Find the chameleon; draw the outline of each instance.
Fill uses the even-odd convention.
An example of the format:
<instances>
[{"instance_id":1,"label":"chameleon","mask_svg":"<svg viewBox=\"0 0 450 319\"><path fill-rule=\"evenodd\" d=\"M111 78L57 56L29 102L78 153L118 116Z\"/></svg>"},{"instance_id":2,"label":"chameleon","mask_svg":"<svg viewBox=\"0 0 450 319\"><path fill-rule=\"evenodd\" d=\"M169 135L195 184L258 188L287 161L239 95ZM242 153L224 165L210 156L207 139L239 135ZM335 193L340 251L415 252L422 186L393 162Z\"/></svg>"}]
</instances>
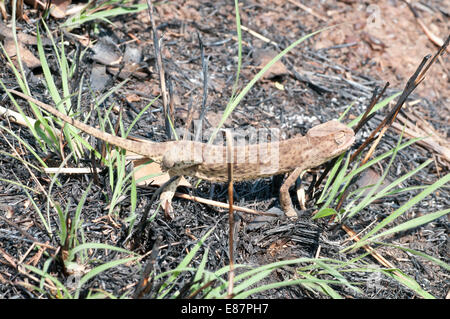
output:
<instances>
[{"instance_id":1,"label":"chameleon","mask_svg":"<svg viewBox=\"0 0 450 319\"><path fill-rule=\"evenodd\" d=\"M14 90L7 90L12 93L34 103L46 111L63 121L92 136L110 144L153 160L159 163L163 171L167 171L170 176L189 176L215 182L228 182L228 163L233 164L233 181L246 181L281 174L289 174L280 188L280 204L286 216L295 219L297 215L292 203L289 193L290 188L303 171L320 165L338 156L350 148L355 140L355 134L353 130L337 120L332 120L315 126L308 130L305 136L297 136L289 139L256 144L236 145L232 150L232 158L227 158L227 147L225 146L186 140L161 142L155 142L122 138L100 130L75 119L36 99Z\"/></svg>"}]
</instances>

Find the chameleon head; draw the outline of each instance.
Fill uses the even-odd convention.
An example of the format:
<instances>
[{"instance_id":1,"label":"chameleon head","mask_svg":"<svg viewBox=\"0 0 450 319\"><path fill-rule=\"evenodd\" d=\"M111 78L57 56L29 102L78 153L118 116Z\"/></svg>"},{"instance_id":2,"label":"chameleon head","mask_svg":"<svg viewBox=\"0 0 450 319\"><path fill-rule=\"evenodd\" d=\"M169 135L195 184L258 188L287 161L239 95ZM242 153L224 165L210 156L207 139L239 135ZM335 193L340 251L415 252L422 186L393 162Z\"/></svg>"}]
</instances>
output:
<instances>
[{"instance_id":1,"label":"chameleon head","mask_svg":"<svg viewBox=\"0 0 450 319\"><path fill-rule=\"evenodd\" d=\"M317 148L318 154L326 154L326 159L332 159L345 151L351 147L355 140L355 135L352 129L341 123L336 120L333 120L313 127L309 130L306 135L310 144Z\"/></svg>"}]
</instances>

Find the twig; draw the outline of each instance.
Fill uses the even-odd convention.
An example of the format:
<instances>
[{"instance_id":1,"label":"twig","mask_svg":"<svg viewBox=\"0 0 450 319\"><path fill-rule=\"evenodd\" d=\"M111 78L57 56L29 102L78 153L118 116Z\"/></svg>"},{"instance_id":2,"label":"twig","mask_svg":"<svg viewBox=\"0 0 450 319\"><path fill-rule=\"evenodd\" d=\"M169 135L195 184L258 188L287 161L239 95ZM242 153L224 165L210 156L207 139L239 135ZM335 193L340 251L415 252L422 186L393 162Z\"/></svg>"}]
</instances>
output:
<instances>
[{"instance_id":1,"label":"twig","mask_svg":"<svg viewBox=\"0 0 450 319\"><path fill-rule=\"evenodd\" d=\"M373 117L375 113L369 116L369 115L373 108L379 100L384 93L386 89L389 85L387 82L385 86L380 94L378 94L378 88L375 89L372 95L371 101L361 119L354 130L355 134ZM324 179L337 161L337 157L328 164L321 175L314 184L315 185L307 190L309 195L313 190L318 188ZM319 193L315 196L320 196L320 191ZM333 179L331 183L335 181ZM352 162L352 159L349 160ZM333 177L336 178L337 176Z\"/></svg>"},{"instance_id":2,"label":"twig","mask_svg":"<svg viewBox=\"0 0 450 319\"><path fill-rule=\"evenodd\" d=\"M393 265L382 256L378 253L372 247L368 245L363 245L362 247L368 252L378 261L384 266L390 268L397 268ZM342 225L342 229L347 232L347 233L355 242L359 242L360 240L359 236L351 229L347 226L346 225Z\"/></svg>"},{"instance_id":3,"label":"twig","mask_svg":"<svg viewBox=\"0 0 450 319\"><path fill-rule=\"evenodd\" d=\"M156 190L153 194L150 200L150 201L145 208L143 215L139 223L136 227L136 230L133 235L126 239L125 242L130 238L132 238L134 242L133 243L133 249L137 248L143 238L143 233L147 224L147 221L150 210L153 203L166 187L176 180L180 176L172 176L169 180Z\"/></svg>"},{"instance_id":4,"label":"twig","mask_svg":"<svg viewBox=\"0 0 450 319\"><path fill-rule=\"evenodd\" d=\"M400 113L398 116L398 120L405 125L405 136L413 138L429 136L427 138L422 140L418 141L418 144L430 149L439 155L446 163L443 165L450 166L450 143L444 138L440 136L436 130L429 124L424 120L413 114L414 112L408 112L404 118ZM397 131L402 131L401 125L393 122L392 128ZM415 123L411 122L409 119L415 121Z\"/></svg>"},{"instance_id":5,"label":"twig","mask_svg":"<svg viewBox=\"0 0 450 319\"><path fill-rule=\"evenodd\" d=\"M98 167L94 169L95 168L89 167L50 167L46 168L43 168L43 171L48 174L54 174L58 173L67 174L87 174L100 173L104 170L103 169Z\"/></svg>"},{"instance_id":6,"label":"twig","mask_svg":"<svg viewBox=\"0 0 450 319\"><path fill-rule=\"evenodd\" d=\"M148 11L152 27L153 35L153 39L154 49L156 61L156 65L159 72L160 84L161 93L163 102L163 107L165 122L166 135L170 138L172 135L172 133L169 121L174 123L173 118L173 110L168 110L168 94L166 89L165 74L161 55L161 51L158 37L157 33L157 29L153 17L153 10L152 0L147 0L148 7Z\"/></svg>"},{"instance_id":7,"label":"twig","mask_svg":"<svg viewBox=\"0 0 450 319\"><path fill-rule=\"evenodd\" d=\"M158 236L153 245L150 256L147 262L143 272L140 280L137 286L134 295L135 299L146 297L145 296L149 293L153 286L154 278L154 267L160 248L160 244L162 240L162 236Z\"/></svg>"},{"instance_id":8,"label":"twig","mask_svg":"<svg viewBox=\"0 0 450 319\"><path fill-rule=\"evenodd\" d=\"M316 13L310 8L296 1L292 0L287 0L291 3L297 6L301 9L307 12L317 18L323 21L327 21L327 18L324 17Z\"/></svg>"},{"instance_id":9,"label":"twig","mask_svg":"<svg viewBox=\"0 0 450 319\"><path fill-rule=\"evenodd\" d=\"M431 42L440 47L444 46L444 41L439 37L430 31L420 18L419 14L417 12L409 2L405 0L403 0L407 5L410 10L413 14L416 21L422 29L425 34ZM450 51L447 47L447 51L449 51L450 53Z\"/></svg>"},{"instance_id":10,"label":"twig","mask_svg":"<svg viewBox=\"0 0 450 319\"><path fill-rule=\"evenodd\" d=\"M385 118L371 134L356 152L351 157L350 161L352 161L372 142L376 139L375 136L379 131L382 135L386 130L394 121L401 108L408 97L414 90L424 79L426 73L431 66L436 60L444 51L450 40L450 36L444 44L433 57L430 61L430 55L424 57L421 63L413 75L408 81L401 95L396 104L391 111L387 114ZM427 64L428 60L430 62Z\"/></svg>"},{"instance_id":11,"label":"twig","mask_svg":"<svg viewBox=\"0 0 450 319\"><path fill-rule=\"evenodd\" d=\"M248 27L241 25L241 29L248 32L249 33L259 39L265 42L273 45L277 47L279 47L279 45L275 42L260 34L253 30L248 28Z\"/></svg>"},{"instance_id":12,"label":"twig","mask_svg":"<svg viewBox=\"0 0 450 319\"><path fill-rule=\"evenodd\" d=\"M203 124L202 124L205 116L209 108L206 106L208 91L208 75L207 77L208 69L208 64L204 54L204 44L198 32L197 34L201 56L202 67L203 83L203 94L200 114L199 119L199 126L195 134L194 141L200 141L200 134L202 131Z\"/></svg>"},{"instance_id":13,"label":"twig","mask_svg":"<svg viewBox=\"0 0 450 319\"><path fill-rule=\"evenodd\" d=\"M397 270L395 270L396 267L387 260L373 248L371 246L367 245L363 245L362 247L369 253L381 264L385 267L388 268L393 269L392 273L401 278L405 280L408 280L402 273ZM347 232L347 233L355 242L359 242L360 240L359 236L351 229L347 226L346 225L342 225L342 229Z\"/></svg>"},{"instance_id":14,"label":"twig","mask_svg":"<svg viewBox=\"0 0 450 319\"><path fill-rule=\"evenodd\" d=\"M431 55L426 55L413 75L408 81L401 95L396 104L384 119L358 149L358 150L353 153L350 159L351 163L371 142L376 141L371 147L362 161L361 160L360 166L364 165L372 155L376 147L387 130L392 124L396 118L407 98L413 91L424 79L427 71L436 60L444 51L450 40L450 35L444 44L433 57L430 61ZM339 210L345 199L346 199L349 192L349 185L356 181L359 175L356 175L347 186L347 188L337 204L336 210ZM341 227L344 227L345 220L341 220ZM379 132L378 138L374 136ZM333 221L334 217L330 220Z\"/></svg>"},{"instance_id":15,"label":"twig","mask_svg":"<svg viewBox=\"0 0 450 319\"><path fill-rule=\"evenodd\" d=\"M8 120L14 123L24 126L28 127L27 122L27 120L30 125L30 126L34 126L36 122L36 120L30 117L24 116L23 116L19 113L10 109L3 107L0 104L0 118L8 118ZM50 128L56 136L59 134L59 130L56 129L52 127L50 127Z\"/></svg>"},{"instance_id":16,"label":"twig","mask_svg":"<svg viewBox=\"0 0 450 319\"><path fill-rule=\"evenodd\" d=\"M371 117L375 115L373 112L371 116L369 116L369 115L374 106L378 103L379 99L383 96L386 90L389 86L389 82L386 82L386 83L383 89L380 94L376 94L378 93L378 88L375 88L370 105L369 106L361 119L354 130L356 135L356 133L358 133L361 128L369 121Z\"/></svg>"},{"instance_id":17,"label":"twig","mask_svg":"<svg viewBox=\"0 0 450 319\"><path fill-rule=\"evenodd\" d=\"M28 239L33 242L37 242L37 239L36 239L31 235L21 228L20 226L13 222L2 216L0 216L0 220L1 220L11 226L18 230L22 235Z\"/></svg>"},{"instance_id":18,"label":"twig","mask_svg":"<svg viewBox=\"0 0 450 319\"><path fill-rule=\"evenodd\" d=\"M233 164L234 160L233 155L233 138L230 130L226 130L227 154L228 181L229 212L229 261L230 269L228 275L228 297L232 298L233 294L234 270L234 250L233 235L234 224L233 201Z\"/></svg>"},{"instance_id":19,"label":"twig","mask_svg":"<svg viewBox=\"0 0 450 319\"><path fill-rule=\"evenodd\" d=\"M226 209L229 208L229 205L224 203L199 197L181 193L177 192L175 194L176 197L185 199L193 201L204 204ZM279 215L273 213L263 212L247 208L234 205L233 206L233 210L236 211L240 211L244 213L256 215L262 215L275 217L279 217Z\"/></svg>"}]
</instances>

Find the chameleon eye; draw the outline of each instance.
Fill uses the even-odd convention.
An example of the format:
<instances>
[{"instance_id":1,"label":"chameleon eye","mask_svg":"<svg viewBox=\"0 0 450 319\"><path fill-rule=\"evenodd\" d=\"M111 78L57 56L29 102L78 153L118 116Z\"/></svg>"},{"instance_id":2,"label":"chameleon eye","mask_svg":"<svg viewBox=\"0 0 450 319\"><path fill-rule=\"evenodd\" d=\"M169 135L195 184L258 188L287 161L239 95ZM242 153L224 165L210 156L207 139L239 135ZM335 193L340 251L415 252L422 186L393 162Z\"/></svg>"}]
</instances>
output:
<instances>
[{"instance_id":1,"label":"chameleon eye","mask_svg":"<svg viewBox=\"0 0 450 319\"><path fill-rule=\"evenodd\" d=\"M336 133L334 137L335 138L335 142L339 145L343 144L345 140L345 136L346 136L345 132L341 132L343 131Z\"/></svg>"}]
</instances>

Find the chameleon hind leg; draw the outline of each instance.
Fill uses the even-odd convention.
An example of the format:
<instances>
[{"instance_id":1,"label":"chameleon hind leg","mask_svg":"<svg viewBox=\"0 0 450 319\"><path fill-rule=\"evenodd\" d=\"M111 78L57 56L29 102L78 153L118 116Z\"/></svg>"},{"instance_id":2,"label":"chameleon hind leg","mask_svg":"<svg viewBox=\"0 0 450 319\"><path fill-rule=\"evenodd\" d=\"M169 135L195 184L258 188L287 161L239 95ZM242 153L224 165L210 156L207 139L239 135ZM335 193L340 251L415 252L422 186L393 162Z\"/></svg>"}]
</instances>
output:
<instances>
[{"instance_id":1,"label":"chameleon hind leg","mask_svg":"<svg viewBox=\"0 0 450 319\"><path fill-rule=\"evenodd\" d=\"M302 167L297 167L293 172L292 171L284 182L280 189L280 204L287 217L294 219L298 217L297 213L294 208L292 204L292 201L289 192L289 188L293 185L304 169Z\"/></svg>"}]
</instances>

